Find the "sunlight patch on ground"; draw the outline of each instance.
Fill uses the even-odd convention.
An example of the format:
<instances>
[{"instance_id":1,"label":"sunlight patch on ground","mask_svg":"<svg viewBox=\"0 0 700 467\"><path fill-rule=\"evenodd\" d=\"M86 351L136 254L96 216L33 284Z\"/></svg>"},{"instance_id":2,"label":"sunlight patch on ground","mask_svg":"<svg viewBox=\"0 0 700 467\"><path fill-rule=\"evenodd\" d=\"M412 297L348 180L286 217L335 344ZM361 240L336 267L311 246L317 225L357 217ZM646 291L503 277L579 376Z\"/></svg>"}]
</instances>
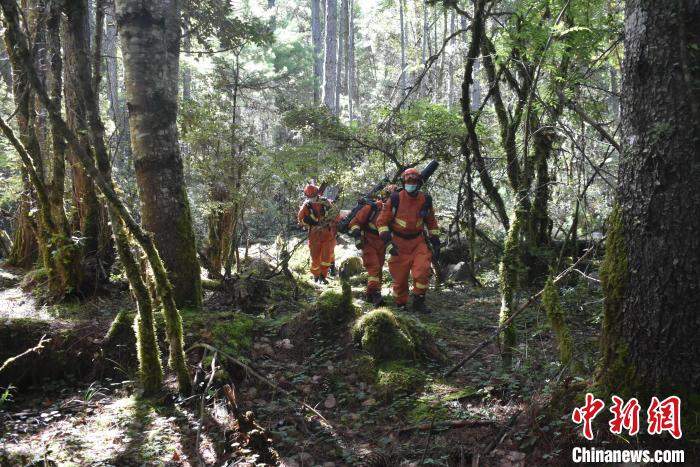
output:
<instances>
[{"instance_id":1,"label":"sunlight patch on ground","mask_svg":"<svg viewBox=\"0 0 700 467\"><path fill-rule=\"evenodd\" d=\"M174 423L175 417L159 416L151 406L131 396L106 401L85 413L63 419L49 425L37 434L23 440L20 445L6 445L9 454L17 456L45 456L63 466L92 465L160 465L178 458L182 465L188 465L182 451L178 426Z\"/></svg>"},{"instance_id":2,"label":"sunlight patch on ground","mask_svg":"<svg viewBox=\"0 0 700 467\"><path fill-rule=\"evenodd\" d=\"M33 296L24 292L18 287L0 290L0 318L10 318L14 319L29 318L44 320L50 320L54 319L50 315L46 306L37 306L36 302Z\"/></svg>"}]
</instances>

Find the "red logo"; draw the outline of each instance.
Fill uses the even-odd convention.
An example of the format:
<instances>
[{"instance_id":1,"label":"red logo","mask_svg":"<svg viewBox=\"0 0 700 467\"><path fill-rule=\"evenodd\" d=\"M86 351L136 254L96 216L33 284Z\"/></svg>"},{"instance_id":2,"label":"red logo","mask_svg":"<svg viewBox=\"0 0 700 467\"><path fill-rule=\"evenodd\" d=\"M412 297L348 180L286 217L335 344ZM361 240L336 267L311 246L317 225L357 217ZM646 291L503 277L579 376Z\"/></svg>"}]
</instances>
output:
<instances>
[{"instance_id":1,"label":"red logo","mask_svg":"<svg viewBox=\"0 0 700 467\"><path fill-rule=\"evenodd\" d=\"M676 439L680 439L682 435L680 416L680 411L681 401L679 397L675 396L671 396L660 402L657 397L652 397L651 403L647 411L648 423L648 434L660 434L666 430Z\"/></svg>"},{"instance_id":2,"label":"red logo","mask_svg":"<svg viewBox=\"0 0 700 467\"><path fill-rule=\"evenodd\" d=\"M578 424L583 422L583 436L589 440L594 440L592 429L592 421L604 407L605 405L603 401L594 397L592 393L586 393L586 403L584 407L579 408L575 408L572 414L572 419L574 423Z\"/></svg>"},{"instance_id":3,"label":"red logo","mask_svg":"<svg viewBox=\"0 0 700 467\"><path fill-rule=\"evenodd\" d=\"M647 410L647 432L651 435L658 435L667 432L677 439L682 438L681 421L681 399L676 396L670 396L661 401L654 395ZM641 407L637 399L633 398L626 402L616 395L612 395L613 406L609 409L613 416L609 423L610 433L621 435L623 430L626 430L631 437L639 433L639 415ZM594 397L592 393L587 393L585 406L574 408L572 415L573 422L577 424L583 423L582 434L587 440L593 440L592 421L602 410L606 406L603 401Z\"/></svg>"},{"instance_id":4,"label":"red logo","mask_svg":"<svg viewBox=\"0 0 700 467\"><path fill-rule=\"evenodd\" d=\"M639 431L639 418L640 406L636 398L632 398L625 405L623 400L613 394L612 398L614 405L610 409L614 416L614 417L609 423L611 433L617 434L621 434L623 428L627 430L630 436L635 436Z\"/></svg>"}]
</instances>

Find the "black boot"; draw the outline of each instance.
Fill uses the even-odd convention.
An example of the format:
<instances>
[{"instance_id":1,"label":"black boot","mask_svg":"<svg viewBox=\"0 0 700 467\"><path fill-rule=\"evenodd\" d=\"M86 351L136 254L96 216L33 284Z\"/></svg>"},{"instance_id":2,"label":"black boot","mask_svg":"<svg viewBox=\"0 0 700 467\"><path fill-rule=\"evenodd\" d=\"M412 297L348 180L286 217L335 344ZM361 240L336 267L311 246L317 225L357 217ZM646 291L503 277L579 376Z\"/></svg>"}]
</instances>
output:
<instances>
[{"instance_id":1,"label":"black boot","mask_svg":"<svg viewBox=\"0 0 700 467\"><path fill-rule=\"evenodd\" d=\"M384 302L384 300L382 296L380 291L375 290L367 294L366 301L370 303L376 307L381 306Z\"/></svg>"},{"instance_id":2,"label":"black boot","mask_svg":"<svg viewBox=\"0 0 700 467\"><path fill-rule=\"evenodd\" d=\"M329 269L329 273L331 277L335 277L337 273L336 269L335 262L332 262Z\"/></svg>"},{"instance_id":3,"label":"black boot","mask_svg":"<svg viewBox=\"0 0 700 467\"><path fill-rule=\"evenodd\" d=\"M318 279L317 282L321 284L327 285L329 283L326 278L325 276L321 275L317 277L319 278Z\"/></svg>"},{"instance_id":4,"label":"black boot","mask_svg":"<svg viewBox=\"0 0 700 467\"><path fill-rule=\"evenodd\" d=\"M425 300L425 295L416 295L413 297L412 310L415 312L421 314L429 314L433 311L426 305Z\"/></svg>"}]
</instances>

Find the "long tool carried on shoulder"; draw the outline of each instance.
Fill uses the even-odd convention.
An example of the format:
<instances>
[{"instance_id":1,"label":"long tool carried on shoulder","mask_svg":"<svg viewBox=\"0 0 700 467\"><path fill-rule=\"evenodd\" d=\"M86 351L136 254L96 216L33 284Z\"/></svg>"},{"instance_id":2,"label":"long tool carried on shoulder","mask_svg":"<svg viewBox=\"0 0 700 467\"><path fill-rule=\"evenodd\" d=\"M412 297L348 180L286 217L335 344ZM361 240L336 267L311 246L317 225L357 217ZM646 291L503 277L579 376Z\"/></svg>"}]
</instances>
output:
<instances>
[{"instance_id":1,"label":"long tool carried on shoulder","mask_svg":"<svg viewBox=\"0 0 700 467\"><path fill-rule=\"evenodd\" d=\"M357 202L357 205L351 210L349 214L340 221L337 226L338 232L343 233L347 233L349 229L349 224L358 212L366 205L372 202L374 196L395 179L398 173L393 176L394 177L385 176L384 179L373 187L367 193L363 194ZM435 171L438 168L439 164L436 160L432 160L421 172L421 176L424 183Z\"/></svg>"}]
</instances>

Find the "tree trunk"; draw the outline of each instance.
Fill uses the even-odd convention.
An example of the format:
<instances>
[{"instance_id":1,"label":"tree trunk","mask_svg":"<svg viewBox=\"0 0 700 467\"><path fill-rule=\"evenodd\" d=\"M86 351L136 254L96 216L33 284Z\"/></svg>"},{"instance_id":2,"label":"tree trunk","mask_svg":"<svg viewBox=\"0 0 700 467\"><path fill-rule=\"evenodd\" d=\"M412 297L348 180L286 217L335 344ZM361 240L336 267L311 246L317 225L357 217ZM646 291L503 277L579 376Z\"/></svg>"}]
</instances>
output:
<instances>
[{"instance_id":1,"label":"tree trunk","mask_svg":"<svg viewBox=\"0 0 700 467\"><path fill-rule=\"evenodd\" d=\"M18 213L15 226L12 242L12 248L5 263L6 265L25 269L29 269L34 265L38 258L38 247L36 234L35 230L36 226L29 214L35 201L34 193L25 168L21 166L20 171L23 182L24 189L20 196Z\"/></svg>"},{"instance_id":2,"label":"tree trunk","mask_svg":"<svg viewBox=\"0 0 700 467\"><path fill-rule=\"evenodd\" d=\"M337 115L341 113L340 98L343 89L343 82L344 66L344 61L346 61L345 50L346 52L347 28L347 0L341 0L341 6L339 18L338 36L337 59L336 86L336 91L335 106Z\"/></svg>"},{"instance_id":3,"label":"tree trunk","mask_svg":"<svg viewBox=\"0 0 700 467\"><path fill-rule=\"evenodd\" d=\"M15 53L18 62L49 114L55 131L59 131L65 138L67 143L78 155L86 170L91 176L109 204L111 212L117 214L145 252L153 272L159 296L162 304L170 350L170 365L177 374L178 388L181 394L188 394L191 390L191 383L185 361L182 322L175 303L173 289L151 236L139 226L116 194L112 179L104 168L108 163L106 149L96 133L101 127L99 115L93 111L90 117L90 130L98 160L101 166L99 171L94 162L77 137L68 127L61 115L60 109L54 105L42 84L31 58L26 37L20 26L20 13L14 0L0 0L0 6L4 14L7 42ZM13 132L0 117L0 126L2 130L15 147L28 168L33 168L30 158L22 145L14 136ZM33 170L27 170L37 187L43 187L42 182ZM90 103L91 86L87 85L83 89L86 94L85 101ZM40 195L44 190L37 190ZM98 110L95 105L92 110Z\"/></svg>"},{"instance_id":4,"label":"tree trunk","mask_svg":"<svg viewBox=\"0 0 700 467\"><path fill-rule=\"evenodd\" d=\"M355 62L354 39L354 0L348 0L348 30L347 53L347 60L346 75L347 87L348 103L349 119L352 123L354 109L353 105L355 97Z\"/></svg>"},{"instance_id":5,"label":"tree trunk","mask_svg":"<svg viewBox=\"0 0 700 467\"><path fill-rule=\"evenodd\" d=\"M326 9L325 40L324 63L323 103L334 114L338 115L338 110L335 105L336 101L337 85L337 46L338 42L337 25L337 0L327 0Z\"/></svg>"},{"instance_id":6,"label":"tree trunk","mask_svg":"<svg viewBox=\"0 0 700 467\"><path fill-rule=\"evenodd\" d=\"M81 92L80 87L86 83L91 86L90 69L83 70L82 62L90 59L89 36L88 0L75 0L64 7L63 35L64 63L64 91L66 107L66 121L70 129L79 136L81 143L87 152L91 152L87 127L86 104L80 97ZM103 251L100 241L102 234L101 230L106 228L104 212L97 198L97 193L93 183L85 171L76 152L68 148L67 157L71 165L73 196L76 216L73 221L73 229L78 230L83 240L81 244L84 259L83 274L83 281L80 288L85 294L94 291L106 278L99 263L102 261Z\"/></svg>"},{"instance_id":7,"label":"tree trunk","mask_svg":"<svg viewBox=\"0 0 700 467\"><path fill-rule=\"evenodd\" d=\"M321 85L323 77L322 44L322 34L320 16L321 18L321 0L311 0L311 22L313 55L314 99L314 104L317 105L321 102Z\"/></svg>"},{"instance_id":8,"label":"tree trunk","mask_svg":"<svg viewBox=\"0 0 700 467\"><path fill-rule=\"evenodd\" d=\"M405 30L404 15L403 0L399 0L400 33L401 55L400 93L400 97L403 97L405 94L407 89L406 78L406 73L405 44Z\"/></svg>"},{"instance_id":9,"label":"tree trunk","mask_svg":"<svg viewBox=\"0 0 700 467\"><path fill-rule=\"evenodd\" d=\"M146 230L154 233L154 239L174 288L176 303L180 306L200 307L202 298L200 271L196 256L195 242L189 203L184 183L183 164L180 154L177 127L177 107L180 30L179 23L180 6L177 0L143 3L136 0L117 0L117 21L124 59L126 89L130 131L136 177L141 201L142 222Z\"/></svg>"},{"instance_id":10,"label":"tree trunk","mask_svg":"<svg viewBox=\"0 0 700 467\"><path fill-rule=\"evenodd\" d=\"M271 13L269 20L269 23L270 31L274 34L276 27L275 2L275 0L268 0L267 4L267 8Z\"/></svg>"},{"instance_id":11,"label":"tree trunk","mask_svg":"<svg viewBox=\"0 0 700 467\"><path fill-rule=\"evenodd\" d=\"M182 97L183 101L189 101L192 97L192 71L190 67L189 62L185 62L182 72ZM191 56L192 36L193 32L191 29L190 17L186 14L183 18L183 47L185 52L185 56L189 58Z\"/></svg>"},{"instance_id":12,"label":"tree trunk","mask_svg":"<svg viewBox=\"0 0 700 467\"><path fill-rule=\"evenodd\" d=\"M664 2L629 0L626 4L625 39L625 58L623 71L622 132L623 151L620 162L618 197L619 205L611 216L601 277L605 294L601 368L598 377L613 393L640 396L674 394L682 398L684 412L691 421L700 404L697 397L700 386L700 322L697 317L700 306L700 192L697 188L700 181L700 134L700 91L694 79L700 66L700 51L691 46L700 42L700 1L679 2L680 9L670 7ZM695 419L693 431L699 430Z\"/></svg>"},{"instance_id":13,"label":"tree trunk","mask_svg":"<svg viewBox=\"0 0 700 467\"><path fill-rule=\"evenodd\" d=\"M12 71L8 55L4 45L4 42L0 41L0 77L8 88L11 89L12 87Z\"/></svg>"},{"instance_id":14,"label":"tree trunk","mask_svg":"<svg viewBox=\"0 0 700 467\"><path fill-rule=\"evenodd\" d=\"M125 105L120 97L119 64L117 57L118 38L115 13L113 0L106 0L105 5L105 26L104 49L106 68L107 95L109 103L109 115L115 126L115 137L110 139L111 150L114 155L115 164L127 179L133 178L133 169L131 165L131 149L128 119Z\"/></svg>"},{"instance_id":15,"label":"tree trunk","mask_svg":"<svg viewBox=\"0 0 700 467\"><path fill-rule=\"evenodd\" d=\"M474 60L474 68L473 72L474 74L474 78L473 85L471 89L471 110L476 111L481 107L481 90L480 83L478 75L479 72L481 59L477 56Z\"/></svg>"}]
</instances>

